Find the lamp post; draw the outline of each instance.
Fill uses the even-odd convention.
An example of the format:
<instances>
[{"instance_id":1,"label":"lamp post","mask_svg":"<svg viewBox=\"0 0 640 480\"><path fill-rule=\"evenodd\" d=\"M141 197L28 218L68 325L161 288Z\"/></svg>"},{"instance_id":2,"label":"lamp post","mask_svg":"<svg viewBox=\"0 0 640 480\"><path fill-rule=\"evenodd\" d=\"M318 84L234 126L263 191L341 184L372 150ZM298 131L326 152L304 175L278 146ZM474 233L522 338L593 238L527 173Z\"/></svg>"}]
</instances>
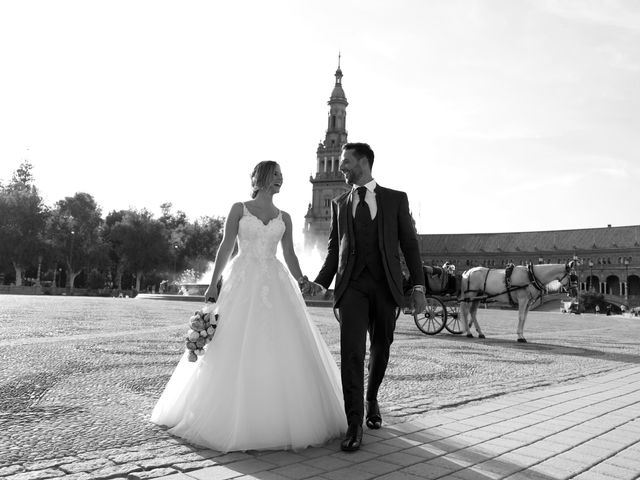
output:
<instances>
[{"instance_id":1,"label":"lamp post","mask_svg":"<svg viewBox=\"0 0 640 480\"><path fill-rule=\"evenodd\" d=\"M589 260L588 264L589 264L590 271L589 284L589 291L592 291L593 289L593 275L592 270L594 265L592 260Z\"/></svg>"},{"instance_id":2,"label":"lamp post","mask_svg":"<svg viewBox=\"0 0 640 480\"><path fill-rule=\"evenodd\" d=\"M73 248L74 244L75 232L74 230L71 230L70 234L71 234L70 250L69 263L69 286L72 290L73 288L73 261L72 263L73 257Z\"/></svg>"},{"instance_id":3,"label":"lamp post","mask_svg":"<svg viewBox=\"0 0 640 480\"><path fill-rule=\"evenodd\" d=\"M178 248L179 248L177 244L174 244L174 280L177 280L177 264Z\"/></svg>"},{"instance_id":4,"label":"lamp post","mask_svg":"<svg viewBox=\"0 0 640 480\"><path fill-rule=\"evenodd\" d=\"M579 308L580 296L581 287L580 280L580 263L578 256L574 253L573 257L574 265L576 265L577 279L578 287L578 291L576 301L576 303Z\"/></svg>"},{"instance_id":5,"label":"lamp post","mask_svg":"<svg viewBox=\"0 0 640 480\"><path fill-rule=\"evenodd\" d=\"M38 263L36 279L36 284L38 287L42 284L40 282L41 274L41 268L43 257L44 256L40 255L38 257Z\"/></svg>"},{"instance_id":6,"label":"lamp post","mask_svg":"<svg viewBox=\"0 0 640 480\"><path fill-rule=\"evenodd\" d=\"M625 272L625 305L628 309L629 307L629 300L628 296L629 282L628 272L629 264L630 263L628 258L624 258Z\"/></svg>"}]
</instances>

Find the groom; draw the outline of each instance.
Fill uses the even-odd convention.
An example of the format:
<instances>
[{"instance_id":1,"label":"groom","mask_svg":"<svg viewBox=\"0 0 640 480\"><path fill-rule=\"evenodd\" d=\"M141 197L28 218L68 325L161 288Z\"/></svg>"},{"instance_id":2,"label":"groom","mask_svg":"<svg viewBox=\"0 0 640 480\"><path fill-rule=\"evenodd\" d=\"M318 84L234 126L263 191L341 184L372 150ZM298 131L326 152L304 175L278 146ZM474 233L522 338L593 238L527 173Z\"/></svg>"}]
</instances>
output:
<instances>
[{"instance_id":1,"label":"groom","mask_svg":"<svg viewBox=\"0 0 640 480\"><path fill-rule=\"evenodd\" d=\"M343 451L357 451L362 442L362 423L365 416L364 365L367 331L370 338L368 382L366 393L366 423L370 429L380 429L382 422L377 396L386 369L396 321L395 307L403 304L402 276L399 255L399 246L404 255L413 286L411 297L412 306L418 311L423 311L426 306L424 291L424 277L416 232L410 213L407 195L403 192L387 189L377 184L371 173L375 154L367 143L347 143L343 147L339 168L353 189L332 200L332 222L328 245L328 253L320 272L311 287L313 292L329 286L336 275L334 301L339 310L341 347L341 374L348 431L340 446Z\"/></svg>"}]
</instances>

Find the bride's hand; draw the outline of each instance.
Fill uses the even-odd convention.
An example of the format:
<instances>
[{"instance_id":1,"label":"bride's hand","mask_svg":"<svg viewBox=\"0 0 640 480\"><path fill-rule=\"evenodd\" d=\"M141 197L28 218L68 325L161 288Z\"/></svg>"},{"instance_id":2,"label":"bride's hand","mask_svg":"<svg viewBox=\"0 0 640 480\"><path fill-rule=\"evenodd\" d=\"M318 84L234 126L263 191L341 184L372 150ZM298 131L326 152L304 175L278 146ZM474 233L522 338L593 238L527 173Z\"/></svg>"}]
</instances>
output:
<instances>
[{"instance_id":1,"label":"bride's hand","mask_svg":"<svg viewBox=\"0 0 640 480\"><path fill-rule=\"evenodd\" d=\"M205 302L216 302L216 301L218 297L218 290L217 285L210 285L205 292L204 296L205 298Z\"/></svg>"}]
</instances>

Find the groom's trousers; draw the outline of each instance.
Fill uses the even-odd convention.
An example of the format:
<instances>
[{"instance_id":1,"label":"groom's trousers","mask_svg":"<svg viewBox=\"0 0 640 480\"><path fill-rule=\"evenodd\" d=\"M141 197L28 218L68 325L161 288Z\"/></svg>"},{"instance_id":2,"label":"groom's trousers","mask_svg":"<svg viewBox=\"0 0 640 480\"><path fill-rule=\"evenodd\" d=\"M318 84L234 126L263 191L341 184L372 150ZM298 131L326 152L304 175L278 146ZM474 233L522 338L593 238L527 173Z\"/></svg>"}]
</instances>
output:
<instances>
[{"instance_id":1,"label":"groom's trousers","mask_svg":"<svg viewBox=\"0 0 640 480\"><path fill-rule=\"evenodd\" d=\"M386 370L396 322L395 313L396 303L384 279L375 279L366 267L357 278L350 281L339 303L341 351L341 372L345 409L348 424L356 423L361 425L364 417L364 362L366 350L366 337L369 333L370 342L366 396L367 401L376 400L379 388Z\"/></svg>"}]
</instances>

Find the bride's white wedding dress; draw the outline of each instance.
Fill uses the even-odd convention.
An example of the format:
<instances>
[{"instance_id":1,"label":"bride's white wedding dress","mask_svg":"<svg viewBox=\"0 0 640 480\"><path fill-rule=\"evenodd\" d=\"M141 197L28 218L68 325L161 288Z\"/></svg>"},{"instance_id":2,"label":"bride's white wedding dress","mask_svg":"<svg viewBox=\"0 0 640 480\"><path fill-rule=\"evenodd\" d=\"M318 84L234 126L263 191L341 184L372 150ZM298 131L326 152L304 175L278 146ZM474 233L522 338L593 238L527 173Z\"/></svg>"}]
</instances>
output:
<instances>
[{"instance_id":1,"label":"bride's white wedding dress","mask_svg":"<svg viewBox=\"0 0 640 480\"><path fill-rule=\"evenodd\" d=\"M169 432L185 439L194 444L225 452L258 449L296 449L322 444L344 433L346 427L339 372L331 354L317 329L312 323L296 282L285 267L276 257L277 246L285 230L281 212L266 225L244 207L238 233L239 253L232 261L219 295L218 303L219 323L214 338L197 362L189 362L186 354L182 357L152 413L151 422L171 427Z\"/></svg>"}]
</instances>

